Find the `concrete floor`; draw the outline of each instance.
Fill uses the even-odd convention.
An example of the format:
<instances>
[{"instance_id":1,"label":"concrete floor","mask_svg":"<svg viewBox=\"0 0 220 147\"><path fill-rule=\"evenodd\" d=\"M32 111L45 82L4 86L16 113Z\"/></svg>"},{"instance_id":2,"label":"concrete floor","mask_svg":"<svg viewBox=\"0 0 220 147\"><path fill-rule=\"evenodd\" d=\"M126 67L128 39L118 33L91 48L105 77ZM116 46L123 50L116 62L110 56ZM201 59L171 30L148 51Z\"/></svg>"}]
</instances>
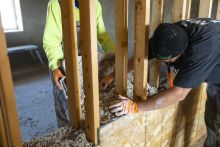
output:
<instances>
[{"instance_id":1,"label":"concrete floor","mask_svg":"<svg viewBox=\"0 0 220 147\"><path fill-rule=\"evenodd\" d=\"M52 91L52 86L49 75L48 69L44 69L40 66L36 66L34 63L29 63L29 64L21 66L18 68L13 68L13 75L14 87L16 99L18 116L19 116L20 128L22 135L23 141L28 142L31 138L44 135L53 131L57 128L57 126L54 108L54 101Z\"/></svg>"}]
</instances>

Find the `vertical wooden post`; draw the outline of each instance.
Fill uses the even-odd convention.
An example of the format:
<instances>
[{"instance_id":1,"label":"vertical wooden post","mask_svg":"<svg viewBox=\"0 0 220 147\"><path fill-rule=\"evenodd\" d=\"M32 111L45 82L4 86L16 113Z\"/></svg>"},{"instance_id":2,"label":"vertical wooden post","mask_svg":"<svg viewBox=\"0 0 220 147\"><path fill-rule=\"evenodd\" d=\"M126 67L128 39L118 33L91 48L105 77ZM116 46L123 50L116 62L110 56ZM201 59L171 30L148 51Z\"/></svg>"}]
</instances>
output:
<instances>
[{"instance_id":1,"label":"vertical wooden post","mask_svg":"<svg viewBox=\"0 0 220 147\"><path fill-rule=\"evenodd\" d=\"M151 23L151 35L152 37L153 33L157 27L162 21L163 17L163 6L164 0L153 0L151 6L152 6ZM159 85L160 68L160 61L156 59L152 59L150 62L150 67L149 82L151 86L158 87Z\"/></svg>"},{"instance_id":2,"label":"vertical wooden post","mask_svg":"<svg viewBox=\"0 0 220 147\"><path fill-rule=\"evenodd\" d=\"M4 147L5 145L6 147L9 146L7 142L6 134L3 120L3 116L1 111L2 107L1 109L1 103L0 106L0 146Z\"/></svg>"},{"instance_id":3,"label":"vertical wooden post","mask_svg":"<svg viewBox=\"0 0 220 147\"><path fill-rule=\"evenodd\" d=\"M172 18L173 22L174 22L185 19L186 17L186 4L187 0L174 0L172 11Z\"/></svg>"},{"instance_id":4,"label":"vertical wooden post","mask_svg":"<svg viewBox=\"0 0 220 147\"><path fill-rule=\"evenodd\" d=\"M135 0L135 41L134 48L135 46L134 55L134 98L141 98L142 100L146 100L147 77L148 69L148 47L149 31L150 11L150 0Z\"/></svg>"},{"instance_id":5,"label":"vertical wooden post","mask_svg":"<svg viewBox=\"0 0 220 147\"><path fill-rule=\"evenodd\" d=\"M128 0L116 0L115 3L115 24L116 30L115 28L116 42L115 61L115 75L116 89L117 93L124 95L126 95L127 91L127 82L128 62Z\"/></svg>"},{"instance_id":6,"label":"vertical wooden post","mask_svg":"<svg viewBox=\"0 0 220 147\"><path fill-rule=\"evenodd\" d=\"M190 17L191 13L191 8L192 0L187 0L186 2L186 6L185 19L190 19L191 15Z\"/></svg>"},{"instance_id":7,"label":"vertical wooden post","mask_svg":"<svg viewBox=\"0 0 220 147\"><path fill-rule=\"evenodd\" d=\"M187 7L191 7L191 3L190 0L175 0L173 1L172 14L172 21L175 22L185 19L187 16L188 18L190 14L189 10L190 12L190 8ZM170 79L174 79L175 76L172 70L170 74L171 74L171 75ZM168 82L169 84L167 85L171 86L169 82L168 80Z\"/></svg>"},{"instance_id":8,"label":"vertical wooden post","mask_svg":"<svg viewBox=\"0 0 220 147\"><path fill-rule=\"evenodd\" d=\"M70 122L73 127L78 128L80 127L81 117L80 93L79 79L78 66L78 49L76 31L76 22L74 14L74 0L62 0L61 2L62 20L63 36L64 52L66 68L66 75L67 81L66 79L67 84L68 106L69 112Z\"/></svg>"},{"instance_id":9,"label":"vertical wooden post","mask_svg":"<svg viewBox=\"0 0 220 147\"><path fill-rule=\"evenodd\" d=\"M81 0L80 3L80 23L81 29L80 27L81 35L81 42L82 54L83 64L84 92L86 97L85 102L85 109L86 113L85 116L86 128L86 132L88 136L88 138L96 144L98 143L97 136L97 128L98 130L100 124L99 121L99 98L98 77L98 66L97 45L97 39L96 18L96 1L94 0Z\"/></svg>"},{"instance_id":10,"label":"vertical wooden post","mask_svg":"<svg viewBox=\"0 0 220 147\"><path fill-rule=\"evenodd\" d=\"M1 121L0 119L0 124L1 130L0 128L1 133L6 133L4 134L0 134L1 139L0 140L4 142L1 143L5 143L2 145L7 145L10 147L14 146L19 147L23 146L22 145L22 140L20 134L19 122L18 117L16 110L16 101L15 99L13 85L11 73L9 61L7 53L7 49L5 37L1 21L1 17L0 20L0 107L1 111L0 111L2 119ZM7 139L7 144L5 139L5 138ZM5 126L4 127L4 128L1 127Z\"/></svg>"},{"instance_id":11,"label":"vertical wooden post","mask_svg":"<svg viewBox=\"0 0 220 147\"><path fill-rule=\"evenodd\" d=\"M199 18L204 17L211 17L211 13L213 0L200 0L199 13L199 17L198 15Z\"/></svg>"},{"instance_id":12,"label":"vertical wooden post","mask_svg":"<svg viewBox=\"0 0 220 147\"><path fill-rule=\"evenodd\" d=\"M218 4L217 9L216 19L218 19L219 21L220 17L220 0L218 0Z\"/></svg>"}]
</instances>

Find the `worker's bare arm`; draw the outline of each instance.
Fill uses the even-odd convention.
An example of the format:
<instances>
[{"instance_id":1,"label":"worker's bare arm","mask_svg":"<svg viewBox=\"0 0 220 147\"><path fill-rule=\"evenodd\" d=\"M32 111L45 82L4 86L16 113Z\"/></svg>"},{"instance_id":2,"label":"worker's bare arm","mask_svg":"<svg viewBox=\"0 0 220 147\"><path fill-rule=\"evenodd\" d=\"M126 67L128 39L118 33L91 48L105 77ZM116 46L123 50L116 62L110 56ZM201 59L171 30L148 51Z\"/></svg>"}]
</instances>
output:
<instances>
[{"instance_id":1,"label":"worker's bare arm","mask_svg":"<svg viewBox=\"0 0 220 147\"><path fill-rule=\"evenodd\" d=\"M191 88L183 88L175 86L162 92L153 96L148 98L147 101L139 101L138 104L139 112L144 111L158 109L168 106L180 101L184 100L188 93L190 92Z\"/></svg>"}]
</instances>

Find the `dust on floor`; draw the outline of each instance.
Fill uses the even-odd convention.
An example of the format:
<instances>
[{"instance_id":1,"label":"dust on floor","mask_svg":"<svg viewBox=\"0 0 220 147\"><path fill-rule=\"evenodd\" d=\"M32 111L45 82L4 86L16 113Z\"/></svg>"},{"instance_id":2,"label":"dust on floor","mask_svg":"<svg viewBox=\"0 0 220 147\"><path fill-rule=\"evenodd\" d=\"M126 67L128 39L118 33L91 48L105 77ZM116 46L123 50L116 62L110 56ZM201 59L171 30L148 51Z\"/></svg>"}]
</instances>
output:
<instances>
[{"instance_id":1,"label":"dust on floor","mask_svg":"<svg viewBox=\"0 0 220 147\"><path fill-rule=\"evenodd\" d=\"M76 130L69 127L65 127L65 128L58 129L55 133L52 133L43 137L33 138L30 142L25 144L25 146L29 147L33 147L38 146L36 147L47 146L92 146L92 142L91 144L86 138L84 131L80 130ZM99 105L100 111L100 124L103 125L117 119L117 118L114 114L110 113L109 109L108 107L113 103L118 100L117 98L118 96L115 91L115 83L113 82L109 87L107 90L103 91L100 90L99 97L100 95L100 101ZM114 61L112 60L108 60L107 63L102 63L103 66L101 67L99 71L100 79L105 76L112 72L114 70L114 66L112 66ZM133 71L128 72L128 91L127 93L128 97L132 98L133 94ZM85 120L85 115L84 100L86 99L83 90L83 81L82 76L80 76L80 81L81 91L80 89L81 97L81 101L82 115ZM157 92L156 88L155 88L148 86L148 89L146 89L146 92L151 95ZM82 64L80 59L79 61L79 69L80 75L82 75Z\"/></svg>"}]
</instances>

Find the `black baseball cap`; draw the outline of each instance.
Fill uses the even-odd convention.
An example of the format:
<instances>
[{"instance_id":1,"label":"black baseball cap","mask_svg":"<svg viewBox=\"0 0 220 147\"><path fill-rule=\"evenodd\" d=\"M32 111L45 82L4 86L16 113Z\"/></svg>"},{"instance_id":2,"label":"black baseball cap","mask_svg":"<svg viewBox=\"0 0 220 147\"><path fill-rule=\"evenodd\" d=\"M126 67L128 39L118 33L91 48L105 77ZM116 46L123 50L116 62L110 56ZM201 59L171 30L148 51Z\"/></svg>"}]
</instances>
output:
<instances>
[{"instance_id":1,"label":"black baseball cap","mask_svg":"<svg viewBox=\"0 0 220 147\"><path fill-rule=\"evenodd\" d=\"M176 57L184 52L188 45L189 38L186 30L182 27L176 24L165 23L161 23L156 29L154 33L152 38L150 40L150 53L153 58L156 58L160 60L167 60Z\"/></svg>"}]
</instances>

